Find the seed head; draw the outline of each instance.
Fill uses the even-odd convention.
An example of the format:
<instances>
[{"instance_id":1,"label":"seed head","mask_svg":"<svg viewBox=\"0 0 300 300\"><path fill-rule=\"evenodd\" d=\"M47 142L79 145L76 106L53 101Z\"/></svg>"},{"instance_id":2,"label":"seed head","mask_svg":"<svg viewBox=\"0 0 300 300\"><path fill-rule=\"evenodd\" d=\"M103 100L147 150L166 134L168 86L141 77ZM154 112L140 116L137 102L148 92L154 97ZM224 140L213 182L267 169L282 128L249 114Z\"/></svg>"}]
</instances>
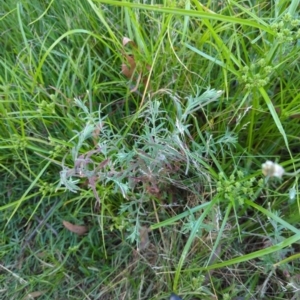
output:
<instances>
[{"instance_id":1,"label":"seed head","mask_svg":"<svg viewBox=\"0 0 300 300\"><path fill-rule=\"evenodd\" d=\"M267 161L263 164L262 165L262 172L264 176L274 177L281 178L284 174L285 173L284 168L280 165L271 161Z\"/></svg>"}]
</instances>

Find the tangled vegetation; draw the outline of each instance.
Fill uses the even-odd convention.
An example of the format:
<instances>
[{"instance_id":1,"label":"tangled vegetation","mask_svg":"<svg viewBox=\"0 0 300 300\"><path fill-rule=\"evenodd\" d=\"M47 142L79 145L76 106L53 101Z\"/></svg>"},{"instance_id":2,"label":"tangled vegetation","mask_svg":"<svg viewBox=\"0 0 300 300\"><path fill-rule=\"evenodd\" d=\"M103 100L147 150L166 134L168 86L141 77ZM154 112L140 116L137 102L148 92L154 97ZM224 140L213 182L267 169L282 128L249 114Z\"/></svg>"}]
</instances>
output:
<instances>
[{"instance_id":1,"label":"tangled vegetation","mask_svg":"<svg viewBox=\"0 0 300 300\"><path fill-rule=\"evenodd\" d=\"M0 172L1 176L0 189L1 236L0 241L0 299L169 299L173 291L185 300L208 299L296 299L300 297L299 233L300 203L298 188L299 151L300 65L300 34L299 1L178 1L174 0L128 1L102 0L20 1L12 0L4 3L0 23L2 46L0 50Z\"/></svg>"}]
</instances>

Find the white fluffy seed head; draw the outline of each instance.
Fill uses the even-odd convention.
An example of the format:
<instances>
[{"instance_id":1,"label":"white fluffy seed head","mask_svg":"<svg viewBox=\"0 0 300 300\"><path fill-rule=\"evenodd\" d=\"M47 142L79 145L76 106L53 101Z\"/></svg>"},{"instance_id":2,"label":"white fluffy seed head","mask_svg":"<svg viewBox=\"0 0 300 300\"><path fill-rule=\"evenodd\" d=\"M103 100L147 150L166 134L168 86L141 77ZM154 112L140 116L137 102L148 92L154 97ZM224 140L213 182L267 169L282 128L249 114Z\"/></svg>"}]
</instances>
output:
<instances>
[{"instance_id":1,"label":"white fluffy seed head","mask_svg":"<svg viewBox=\"0 0 300 300\"><path fill-rule=\"evenodd\" d=\"M264 176L274 177L281 178L284 174L285 173L284 168L280 165L271 161L267 161L263 164L262 165L262 172Z\"/></svg>"}]
</instances>

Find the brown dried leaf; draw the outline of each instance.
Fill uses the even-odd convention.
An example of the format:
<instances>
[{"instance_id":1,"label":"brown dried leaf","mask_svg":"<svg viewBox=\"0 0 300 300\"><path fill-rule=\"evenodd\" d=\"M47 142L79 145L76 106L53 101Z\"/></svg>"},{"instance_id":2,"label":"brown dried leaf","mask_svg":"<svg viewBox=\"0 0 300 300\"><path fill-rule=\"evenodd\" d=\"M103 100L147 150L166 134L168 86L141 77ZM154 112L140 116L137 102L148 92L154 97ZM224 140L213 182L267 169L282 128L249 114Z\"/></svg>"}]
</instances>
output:
<instances>
[{"instance_id":1,"label":"brown dried leaf","mask_svg":"<svg viewBox=\"0 0 300 300\"><path fill-rule=\"evenodd\" d=\"M107 159L106 159L99 164L97 168L97 170L103 169L103 168L107 166L110 160L109 158Z\"/></svg>"},{"instance_id":2,"label":"brown dried leaf","mask_svg":"<svg viewBox=\"0 0 300 300\"><path fill-rule=\"evenodd\" d=\"M102 128L102 124L101 123L97 124L97 125L92 134L93 141L95 146L98 144L98 141L100 133Z\"/></svg>"},{"instance_id":3,"label":"brown dried leaf","mask_svg":"<svg viewBox=\"0 0 300 300\"><path fill-rule=\"evenodd\" d=\"M140 239L140 241L138 251L140 251L145 249L149 246L150 240L149 241L149 236L148 232L152 230L144 226L142 226L139 231Z\"/></svg>"},{"instance_id":4,"label":"brown dried leaf","mask_svg":"<svg viewBox=\"0 0 300 300\"><path fill-rule=\"evenodd\" d=\"M136 63L133 56L127 55L125 55L125 57L127 61L127 63L122 63L122 67L121 65L122 70L122 74L125 75L128 79L132 79L133 75L134 72L136 67Z\"/></svg>"},{"instance_id":5,"label":"brown dried leaf","mask_svg":"<svg viewBox=\"0 0 300 300\"><path fill-rule=\"evenodd\" d=\"M46 293L44 292L46 291L38 291L30 293L24 298L22 299L27 300L28 300L36 298Z\"/></svg>"},{"instance_id":6,"label":"brown dried leaf","mask_svg":"<svg viewBox=\"0 0 300 300\"><path fill-rule=\"evenodd\" d=\"M75 225L67 221L63 221L63 223L64 227L70 231L79 235L81 235L85 234L88 230L89 229L85 226L79 225Z\"/></svg>"},{"instance_id":7,"label":"brown dried leaf","mask_svg":"<svg viewBox=\"0 0 300 300\"><path fill-rule=\"evenodd\" d=\"M124 47L129 43L133 45L135 48L136 46L136 45L130 38L124 37L123 36L122 43L123 47Z\"/></svg>"},{"instance_id":8,"label":"brown dried leaf","mask_svg":"<svg viewBox=\"0 0 300 300\"><path fill-rule=\"evenodd\" d=\"M124 58L124 62L122 64L121 69L121 73L126 77L131 80L134 86L129 90L132 92L136 92L141 82L146 85L146 91L150 86L150 74L146 75L145 72L148 73L146 70L151 71L151 68L146 62L143 58L143 55L140 50L134 42L130 39L126 37L123 37L122 42L123 48L122 53ZM131 45L131 54L127 54L125 51L125 45ZM135 57L132 53L136 54Z\"/></svg>"}]
</instances>

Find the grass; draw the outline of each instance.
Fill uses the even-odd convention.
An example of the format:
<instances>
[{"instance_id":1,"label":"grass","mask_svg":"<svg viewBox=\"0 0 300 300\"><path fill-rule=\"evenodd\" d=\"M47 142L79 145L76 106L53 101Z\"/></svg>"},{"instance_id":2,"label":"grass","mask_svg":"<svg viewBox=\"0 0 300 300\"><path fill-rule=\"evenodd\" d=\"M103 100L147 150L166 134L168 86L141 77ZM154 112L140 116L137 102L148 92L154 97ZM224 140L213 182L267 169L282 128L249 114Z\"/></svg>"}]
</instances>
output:
<instances>
[{"instance_id":1,"label":"grass","mask_svg":"<svg viewBox=\"0 0 300 300\"><path fill-rule=\"evenodd\" d=\"M63 0L50 2L36 1L29 3L14 1L4 3L0 23L2 42L0 61L0 200L1 229L0 248L0 299L168 299L173 291L185 299L299 299L299 210L298 175L275 178L271 175L263 177L261 166L268 160L279 162L288 173L296 172L300 166L299 151L299 32L298 1L280 1L275 3L266 1L159 1Z\"/></svg>"}]
</instances>

